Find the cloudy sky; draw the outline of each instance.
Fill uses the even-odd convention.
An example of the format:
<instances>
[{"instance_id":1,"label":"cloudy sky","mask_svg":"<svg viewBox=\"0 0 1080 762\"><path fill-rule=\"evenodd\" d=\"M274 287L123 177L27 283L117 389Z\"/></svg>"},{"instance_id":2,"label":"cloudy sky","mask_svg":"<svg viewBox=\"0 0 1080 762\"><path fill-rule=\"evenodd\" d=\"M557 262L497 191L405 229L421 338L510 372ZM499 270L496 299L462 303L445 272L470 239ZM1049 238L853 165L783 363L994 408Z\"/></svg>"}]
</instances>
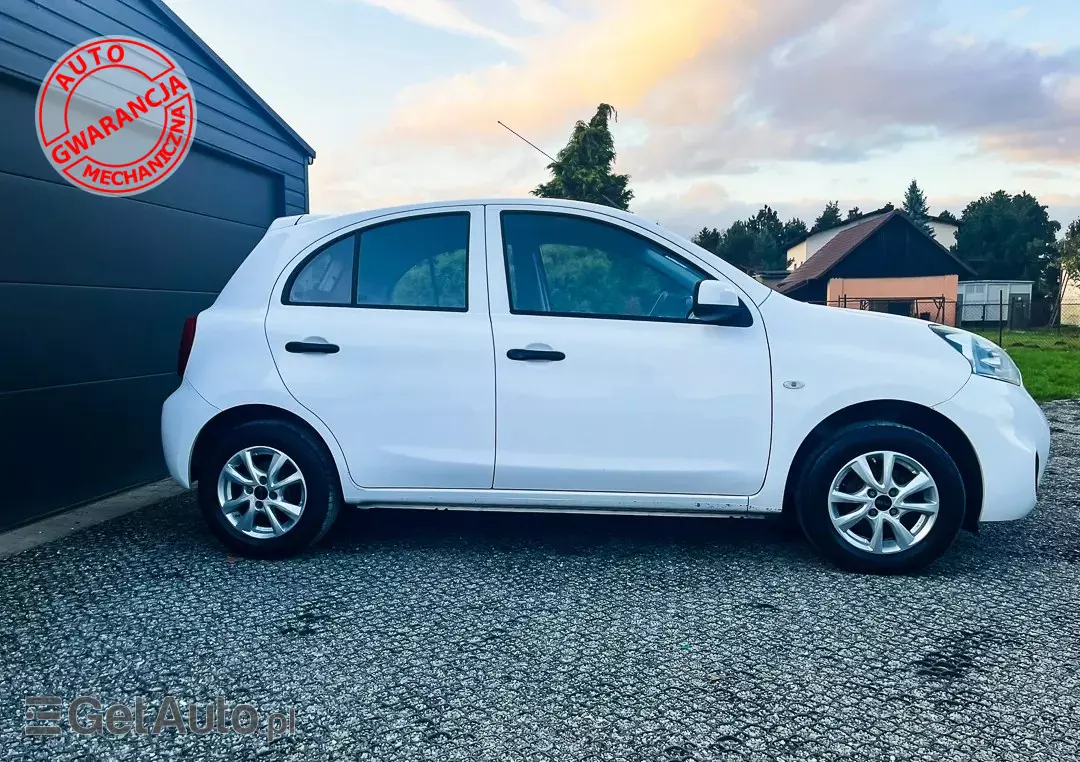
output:
<instances>
[{"instance_id":1,"label":"cloudy sky","mask_svg":"<svg viewBox=\"0 0 1080 762\"><path fill-rule=\"evenodd\" d=\"M918 178L936 214L946 208L958 214L968 201L1000 188L1036 194L1064 224L1080 215L1080 2L1071 0L763 0L168 0L170 6L308 141L319 153L311 171L312 211L334 211L455 197L523 195L547 178L544 158L495 123L499 118L553 154L564 144L575 120L589 117L601 101L616 106L617 171L632 174L633 210L682 232L728 223L769 202L786 218L797 214L812 221L827 199L868 210L890 201L899 204L908 181Z\"/></svg>"}]
</instances>

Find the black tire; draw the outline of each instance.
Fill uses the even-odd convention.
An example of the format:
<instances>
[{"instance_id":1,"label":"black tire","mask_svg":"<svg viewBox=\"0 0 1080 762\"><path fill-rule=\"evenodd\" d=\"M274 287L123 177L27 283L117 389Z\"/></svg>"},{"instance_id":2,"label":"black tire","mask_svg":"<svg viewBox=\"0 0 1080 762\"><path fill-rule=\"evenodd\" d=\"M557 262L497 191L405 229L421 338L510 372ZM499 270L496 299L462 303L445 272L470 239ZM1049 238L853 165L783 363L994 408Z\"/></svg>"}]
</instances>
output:
<instances>
[{"instance_id":1,"label":"black tire","mask_svg":"<svg viewBox=\"0 0 1080 762\"><path fill-rule=\"evenodd\" d=\"M293 423L277 420L260 420L242 424L226 432L211 444L198 475L198 502L203 515L213 532L229 550L239 555L258 558L282 558L297 554L320 540L333 524L342 502L339 479L334 464L322 444L311 433ZM218 498L218 480L222 469L232 456L248 447L271 447L291 458L303 475L306 488L306 504L294 526L279 537L253 538L237 530L224 515Z\"/></svg>"},{"instance_id":2,"label":"black tire","mask_svg":"<svg viewBox=\"0 0 1080 762\"><path fill-rule=\"evenodd\" d=\"M966 498L962 476L954 461L936 441L916 429L890 422L868 422L850 425L835 433L810 456L797 485L795 499L796 515L806 537L823 554L842 568L861 573L886 574L905 574L923 569L945 553L959 532L965 512ZM936 483L938 495L938 514L927 535L909 548L891 553L875 553L856 547L844 539L831 522L829 510L829 494L833 480L847 463L863 454L887 450L910 457L923 466Z\"/></svg>"}]
</instances>

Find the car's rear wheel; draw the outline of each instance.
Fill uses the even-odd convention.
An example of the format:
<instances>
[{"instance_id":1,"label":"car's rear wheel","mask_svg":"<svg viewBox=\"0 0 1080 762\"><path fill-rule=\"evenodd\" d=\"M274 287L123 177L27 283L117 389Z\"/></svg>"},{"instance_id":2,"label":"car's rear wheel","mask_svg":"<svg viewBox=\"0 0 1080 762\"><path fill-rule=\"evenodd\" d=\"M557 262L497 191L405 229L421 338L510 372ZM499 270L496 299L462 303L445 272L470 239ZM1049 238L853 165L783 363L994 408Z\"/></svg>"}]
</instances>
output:
<instances>
[{"instance_id":1,"label":"car's rear wheel","mask_svg":"<svg viewBox=\"0 0 1080 762\"><path fill-rule=\"evenodd\" d=\"M306 431L288 422L269 420L248 422L228 431L212 444L202 463L198 493L200 508L211 529L230 550L242 555L267 558L290 556L320 540L333 523L341 501L336 473L332 462L318 442Z\"/></svg>"},{"instance_id":2,"label":"car's rear wheel","mask_svg":"<svg viewBox=\"0 0 1080 762\"><path fill-rule=\"evenodd\" d=\"M965 508L965 492L962 476L952 458L936 441L916 429L888 422L855 423L837 432L809 458L795 498L796 514L806 536L820 551L842 567L859 572L893 574L916 571L935 561L950 547L962 524Z\"/></svg>"}]
</instances>

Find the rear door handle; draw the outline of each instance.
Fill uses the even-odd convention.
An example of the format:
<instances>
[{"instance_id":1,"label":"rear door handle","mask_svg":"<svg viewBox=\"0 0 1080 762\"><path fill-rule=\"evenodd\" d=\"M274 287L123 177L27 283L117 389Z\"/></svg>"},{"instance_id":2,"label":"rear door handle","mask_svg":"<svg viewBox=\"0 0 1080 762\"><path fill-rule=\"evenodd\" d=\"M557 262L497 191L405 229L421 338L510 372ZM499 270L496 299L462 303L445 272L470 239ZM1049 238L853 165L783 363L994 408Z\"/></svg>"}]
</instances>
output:
<instances>
[{"instance_id":1,"label":"rear door handle","mask_svg":"<svg viewBox=\"0 0 1080 762\"><path fill-rule=\"evenodd\" d=\"M507 356L510 360L521 361L560 361L566 358L563 352L551 350L540 350L516 348L508 350Z\"/></svg>"},{"instance_id":2,"label":"rear door handle","mask_svg":"<svg viewBox=\"0 0 1080 762\"><path fill-rule=\"evenodd\" d=\"M321 342L291 341L285 345L286 351L292 353L310 353L333 354L339 352L339 346L331 343Z\"/></svg>"}]
</instances>

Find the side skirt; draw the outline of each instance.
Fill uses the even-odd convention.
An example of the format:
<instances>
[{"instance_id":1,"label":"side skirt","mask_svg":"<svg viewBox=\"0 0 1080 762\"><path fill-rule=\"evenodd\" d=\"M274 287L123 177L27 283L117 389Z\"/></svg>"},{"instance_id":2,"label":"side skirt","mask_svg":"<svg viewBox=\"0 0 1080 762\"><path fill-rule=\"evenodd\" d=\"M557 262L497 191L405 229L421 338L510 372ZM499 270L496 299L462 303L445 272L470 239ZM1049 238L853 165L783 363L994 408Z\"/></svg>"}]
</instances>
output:
<instances>
[{"instance_id":1,"label":"side skirt","mask_svg":"<svg viewBox=\"0 0 1080 762\"><path fill-rule=\"evenodd\" d=\"M345 501L359 507L389 507L463 510L576 512L610 514L709 516L734 516L767 515L777 512L750 505L750 498L742 496L594 492L570 492L529 490L413 489L357 489L346 492Z\"/></svg>"},{"instance_id":2,"label":"side skirt","mask_svg":"<svg viewBox=\"0 0 1080 762\"><path fill-rule=\"evenodd\" d=\"M765 519L774 514L758 512L733 512L702 510L689 511L667 510L649 510L628 508L618 509L561 506L557 507L462 505L431 505L392 503L367 503L354 505L356 509L385 508L408 510L488 512L499 513L545 513L599 515L615 515L649 517L663 516L678 517L753 519Z\"/></svg>"}]
</instances>

